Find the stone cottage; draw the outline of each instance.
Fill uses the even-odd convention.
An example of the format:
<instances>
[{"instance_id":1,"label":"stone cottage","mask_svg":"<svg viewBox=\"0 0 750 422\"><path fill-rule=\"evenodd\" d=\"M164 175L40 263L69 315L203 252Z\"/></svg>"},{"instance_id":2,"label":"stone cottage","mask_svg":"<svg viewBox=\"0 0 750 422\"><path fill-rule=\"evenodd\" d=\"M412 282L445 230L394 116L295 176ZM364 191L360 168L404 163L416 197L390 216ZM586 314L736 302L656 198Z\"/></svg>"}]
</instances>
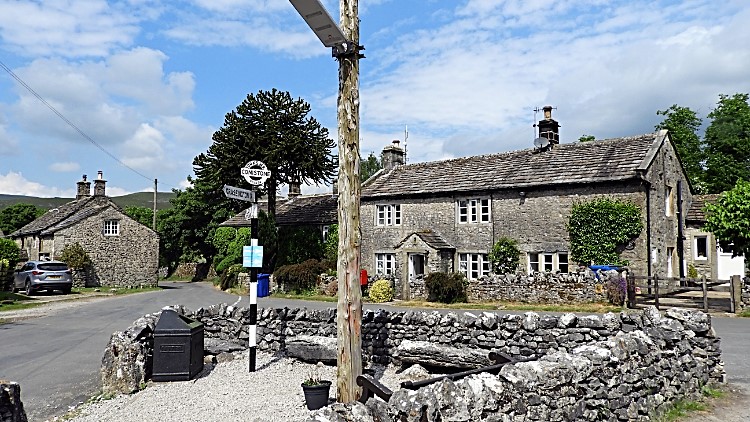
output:
<instances>
[{"instance_id":1,"label":"stone cottage","mask_svg":"<svg viewBox=\"0 0 750 422\"><path fill-rule=\"evenodd\" d=\"M86 174L77 184L77 194L75 200L50 210L40 217L10 235L30 260L59 259L59 255L66 246L77 242L83 247L93 264L88 276L87 284L110 286L155 286L157 282L159 239L157 233L150 228L128 217L106 194L106 183L100 170L94 184L94 192L91 196L91 182L87 181Z\"/></svg>"},{"instance_id":2,"label":"stone cottage","mask_svg":"<svg viewBox=\"0 0 750 422\"><path fill-rule=\"evenodd\" d=\"M704 210L705 203L714 203L719 197L718 193L708 195L698 195L694 196L692 204L686 215L686 238L685 242L686 252L686 262L695 269L699 277L703 276L712 280L729 280L732 275L745 275L745 260L743 256L732 257L732 249L722 249L715 237L712 233L702 230L706 220Z\"/></svg>"},{"instance_id":3,"label":"stone cottage","mask_svg":"<svg viewBox=\"0 0 750 422\"><path fill-rule=\"evenodd\" d=\"M633 202L641 208L644 230L620 253L637 275L679 277L686 247L683 243L684 216L692 201L691 189L667 131L623 138L564 144L559 143L558 123L551 117L551 107L545 107L545 118L538 123L540 136L534 143L535 147L518 151L404 165L404 151L396 141L384 149L381 156L383 168L363 184L361 200L361 265L371 274L389 274L399 281L396 289L407 295L404 281L433 271L460 271L470 279L476 279L491 272L487 254L500 237L516 239L522 252L521 269L527 272L543 271L564 273L576 271L578 263L571 261L569 239L566 227L573 204L601 197L619 198Z\"/></svg>"}]
</instances>

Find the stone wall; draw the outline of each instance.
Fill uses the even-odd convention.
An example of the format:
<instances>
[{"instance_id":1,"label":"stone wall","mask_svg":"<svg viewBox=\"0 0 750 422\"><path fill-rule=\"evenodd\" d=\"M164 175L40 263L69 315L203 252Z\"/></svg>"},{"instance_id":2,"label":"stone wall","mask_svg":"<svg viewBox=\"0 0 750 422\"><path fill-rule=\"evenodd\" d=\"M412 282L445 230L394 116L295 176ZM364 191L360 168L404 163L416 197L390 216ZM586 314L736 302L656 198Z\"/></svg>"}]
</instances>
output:
<instances>
[{"instance_id":1,"label":"stone wall","mask_svg":"<svg viewBox=\"0 0 750 422\"><path fill-rule=\"evenodd\" d=\"M27 417L20 397L21 393L21 389L18 383L0 380L0 422L27 422Z\"/></svg>"},{"instance_id":2,"label":"stone wall","mask_svg":"<svg viewBox=\"0 0 750 422\"><path fill-rule=\"evenodd\" d=\"M587 420L646 420L645 415L676 399L699 393L701 385L724 380L719 340L711 326L710 316L701 312L671 309L663 315L653 307L644 310L601 315L579 316L570 313L559 316L541 315L531 312L521 315L464 312L460 313L365 311L362 317L362 340L363 360L382 364L399 360L399 345L406 340L430 342L435 345L487 353L491 351L503 352L517 358L533 358L537 361L510 365L497 376L485 374L462 381L437 384L415 392L399 390L387 404L377 401L360 410L372 413L381 411L390 417L382 420L451 420L480 421L543 420L548 421ZM157 313L141 318L125 331L113 334L103 359L102 379L104 392L135 392L148 379L153 343L153 329L158 317ZM287 342L301 336L336 337L335 309L318 310L265 308L259 310L257 326L258 349L272 351L285 351ZM223 304L191 312L179 307L176 311L203 322L205 337L247 344L249 310Z\"/></svg>"},{"instance_id":3,"label":"stone wall","mask_svg":"<svg viewBox=\"0 0 750 422\"><path fill-rule=\"evenodd\" d=\"M567 274L535 273L528 275L521 274L515 275L493 275L474 280L470 280L467 289L468 299L472 301L508 301L530 303L578 303L607 302L606 287L608 280L619 277L619 273L615 271L599 272L595 275L592 271L588 270L584 272ZM413 299L426 299L428 294L423 277L417 277L409 281L409 297Z\"/></svg>"}]
</instances>

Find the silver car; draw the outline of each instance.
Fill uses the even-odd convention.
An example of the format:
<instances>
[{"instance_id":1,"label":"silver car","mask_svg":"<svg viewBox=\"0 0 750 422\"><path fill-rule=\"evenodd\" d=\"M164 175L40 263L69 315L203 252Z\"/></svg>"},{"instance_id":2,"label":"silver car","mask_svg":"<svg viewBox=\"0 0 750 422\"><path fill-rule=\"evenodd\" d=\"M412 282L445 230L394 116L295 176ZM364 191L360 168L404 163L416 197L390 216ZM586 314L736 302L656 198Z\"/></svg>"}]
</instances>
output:
<instances>
[{"instance_id":1,"label":"silver car","mask_svg":"<svg viewBox=\"0 0 750 422\"><path fill-rule=\"evenodd\" d=\"M60 290L65 294L70 293L72 286L72 273L66 263L57 261L29 261L23 265L20 269L15 270L13 287L15 291L23 289L27 295L31 295L39 291L45 290L50 292L54 290Z\"/></svg>"}]
</instances>

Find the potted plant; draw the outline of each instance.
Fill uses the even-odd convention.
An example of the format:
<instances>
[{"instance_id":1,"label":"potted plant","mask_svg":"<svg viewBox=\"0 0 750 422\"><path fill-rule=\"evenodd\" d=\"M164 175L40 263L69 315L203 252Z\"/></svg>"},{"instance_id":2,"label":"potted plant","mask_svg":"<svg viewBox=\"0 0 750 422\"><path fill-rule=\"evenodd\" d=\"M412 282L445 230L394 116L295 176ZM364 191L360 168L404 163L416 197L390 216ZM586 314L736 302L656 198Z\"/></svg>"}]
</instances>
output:
<instances>
[{"instance_id":1,"label":"potted plant","mask_svg":"<svg viewBox=\"0 0 750 422\"><path fill-rule=\"evenodd\" d=\"M331 387L331 381L321 379L321 378L316 372L311 372L301 385L303 389L306 405L309 410L316 410L322 408L328 404L330 385Z\"/></svg>"}]
</instances>

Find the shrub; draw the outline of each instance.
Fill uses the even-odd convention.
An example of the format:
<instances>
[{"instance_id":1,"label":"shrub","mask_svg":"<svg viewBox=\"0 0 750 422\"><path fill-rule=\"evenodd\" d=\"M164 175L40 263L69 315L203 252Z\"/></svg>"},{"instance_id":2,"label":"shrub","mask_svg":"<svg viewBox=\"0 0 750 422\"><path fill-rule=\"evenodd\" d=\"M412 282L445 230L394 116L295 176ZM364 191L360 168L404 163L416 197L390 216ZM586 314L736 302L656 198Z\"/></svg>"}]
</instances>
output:
<instances>
[{"instance_id":1,"label":"shrub","mask_svg":"<svg viewBox=\"0 0 750 422\"><path fill-rule=\"evenodd\" d=\"M323 246L325 260L326 259L330 261L336 262L338 258L338 224L334 224L329 227L329 230Z\"/></svg>"},{"instance_id":2,"label":"shrub","mask_svg":"<svg viewBox=\"0 0 750 422\"><path fill-rule=\"evenodd\" d=\"M391 286L390 281L381 279L374 282L369 289L369 297L372 302L377 303L389 302L393 300L394 294L394 290Z\"/></svg>"},{"instance_id":3,"label":"shrub","mask_svg":"<svg viewBox=\"0 0 750 422\"><path fill-rule=\"evenodd\" d=\"M298 293L313 291L316 287L320 276L325 270L319 261L312 259L301 263L282 266L277 269L274 273L274 278L277 282L279 286L284 286L285 291L292 291Z\"/></svg>"},{"instance_id":4,"label":"shrub","mask_svg":"<svg viewBox=\"0 0 750 422\"><path fill-rule=\"evenodd\" d=\"M239 273L243 272L244 268L241 264L234 264L225 269L221 274L220 279L220 288L224 291L237 286L238 276Z\"/></svg>"},{"instance_id":5,"label":"shrub","mask_svg":"<svg viewBox=\"0 0 750 422\"><path fill-rule=\"evenodd\" d=\"M690 278L694 279L698 278L698 274L697 270L693 264L692 263L688 265L688 278Z\"/></svg>"},{"instance_id":6,"label":"shrub","mask_svg":"<svg viewBox=\"0 0 750 422\"><path fill-rule=\"evenodd\" d=\"M517 241L513 239L505 237L501 237L495 244L489 254L488 257L491 262L493 272L497 274L506 274L515 273L518 267L520 252Z\"/></svg>"},{"instance_id":7,"label":"shrub","mask_svg":"<svg viewBox=\"0 0 750 422\"><path fill-rule=\"evenodd\" d=\"M463 274L459 273L448 273L437 272L428 274L425 278L425 283L428 293L428 300L444 303L452 303L467 302L467 297L466 289L468 282Z\"/></svg>"},{"instance_id":8,"label":"shrub","mask_svg":"<svg viewBox=\"0 0 750 422\"><path fill-rule=\"evenodd\" d=\"M20 250L16 243L13 240L0 238L0 259L7 259L11 265L15 265L20 259Z\"/></svg>"},{"instance_id":9,"label":"shrub","mask_svg":"<svg viewBox=\"0 0 750 422\"><path fill-rule=\"evenodd\" d=\"M71 269L84 269L90 265L91 261L84 248L77 242L65 246L61 252L59 259L67 264Z\"/></svg>"},{"instance_id":10,"label":"shrub","mask_svg":"<svg viewBox=\"0 0 750 422\"><path fill-rule=\"evenodd\" d=\"M617 306L622 306L625 302L627 295L627 282L625 278L620 275L609 278L606 288L607 298L609 302Z\"/></svg>"}]
</instances>

